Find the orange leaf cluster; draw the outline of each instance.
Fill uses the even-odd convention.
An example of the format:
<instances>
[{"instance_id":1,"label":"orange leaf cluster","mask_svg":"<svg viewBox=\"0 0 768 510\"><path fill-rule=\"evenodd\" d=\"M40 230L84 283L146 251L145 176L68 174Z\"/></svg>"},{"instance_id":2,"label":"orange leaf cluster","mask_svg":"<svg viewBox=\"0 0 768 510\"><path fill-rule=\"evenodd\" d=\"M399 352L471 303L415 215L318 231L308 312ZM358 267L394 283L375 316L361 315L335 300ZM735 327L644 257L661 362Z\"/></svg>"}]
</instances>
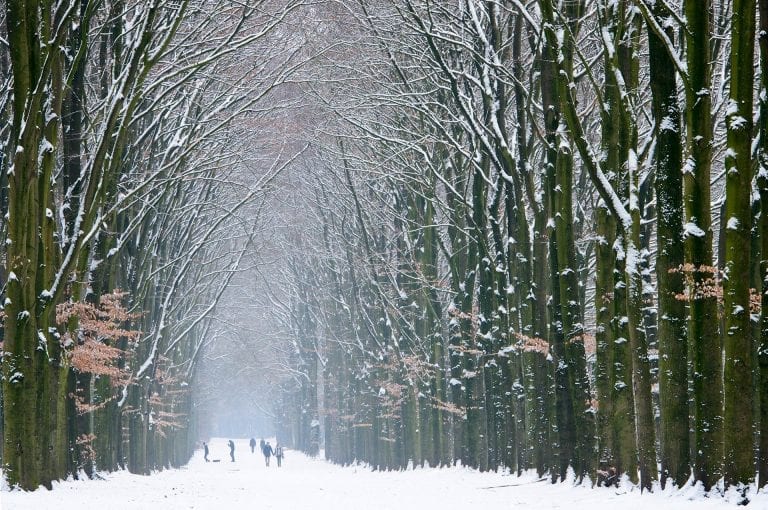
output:
<instances>
[{"instance_id":1,"label":"orange leaf cluster","mask_svg":"<svg viewBox=\"0 0 768 510\"><path fill-rule=\"evenodd\" d=\"M464 416L464 411L459 407L453 403L449 402L446 402L434 397L430 397L432 404L433 408L437 409L450 414L457 416Z\"/></svg>"},{"instance_id":2,"label":"orange leaf cluster","mask_svg":"<svg viewBox=\"0 0 768 510\"><path fill-rule=\"evenodd\" d=\"M459 353L477 356L480 356L484 354L484 351L474 348L469 347L464 345L449 345L448 348L451 351Z\"/></svg>"},{"instance_id":3,"label":"orange leaf cluster","mask_svg":"<svg viewBox=\"0 0 768 510\"><path fill-rule=\"evenodd\" d=\"M78 372L107 377L113 387L126 386L130 380L130 371L120 367L120 362L128 357L128 353L112 344L119 340L137 341L140 334L137 330L129 329L125 326L141 316L130 313L121 304L127 293L117 290L110 294L102 295L98 306L91 303L71 302L61 304L56 307L56 319L58 324L68 330L62 337L63 345L72 345L69 353L71 365ZM88 404L80 395L74 395L78 412L82 414L93 411L105 404ZM77 342L72 342L73 330L77 332Z\"/></svg>"},{"instance_id":4,"label":"orange leaf cluster","mask_svg":"<svg viewBox=\"0 0 768 510\"><path fill-rule=\"evenodd\" d=\"M75 345L72 351L70 359L73 367L80 372L84 373L88 373L99 376L106 376L110 377L110 381L113 386L119 386L125 384L129 377L129 373L117 366L117 362L124 356L125 351L98 341L87 338L80 344Z\"/></svg>"},{"instance_id":5,"label":"orange leaf cluster","mask_svg":"<svg viewBox=\"0 0 768 510\"><path fill-rule=\"evenodd\" d=\"M718 303L722 305L724 298L724 290L722 282L722 273L718 268L710 266L695 266L689 263L668 270L671 273L681 272L684 275L688 289L686 293L676 294L675 299L688 302L699 299L716 297ZM751 313L760 313L761 309L761 296L759 291L754 288L750 288L749 308ZM704 277L698 275L699 274L708 275Z\"/></svg>"},{"instance_id":6,"label":"orange leaf cluster","mask_svg":"<svg viewBox=\"0 0 768 510\"><path fill-rule=\"evenodd\" d=\"M675 299L682 301L689 301L715 297L720 302L722 302L723 292L721 281L721 273L718 268L711 266L695 266L689 262L676 268L672 268L667 271L671 273L681 272L685 278L688 289L686 293L676 294Z\"/></svg>"},{"instance_id":7,"label":"orange leaf cluster","mask_svg":"<svg viewBox=\"0 0 768 510\"><path fill-rule=\"evenodd\" d=\"M519 333L515 333L515 336L519 341L516 347L523 352L535 352L540 353L546 356L549 355L550 345L548 342L541 338L537 337L532 337Z\"/></svg>"},{"instance_id":8,"label":"orange leaf cluster","mask_svg":"<svg viewBox=\"0 0 768 510\"><path fill-rule=\"evenodd\" d=\"M405 385L390 381L377 382L377 384L384 392L380 391L379 396L380 408L379 413L381 417L388 418L399 418L401 407L404 403L407 394Z\"/></svg>"},{"instance_id":9,"label":"orange leaf cluster","mask_svg":"<svg viewBox=\"0 0 768 510\"><path fill-rule=\"evenodd\" d=\"M159 411L153 414L154 419L152 423L155 432L162 437L166 437L166 430L173 430L183 428L183 424L180 419L187 415L183 413L175 413L163 411Z\"/></svg>"},{"instance_id":10,"label":"orange leaf cluster","mask_svg":"<svg viewBox=\"0 0 768 510\"><path fill-rule=\"evenodd\" d=\"M78 394L70 393L68 396L74 400L76 411L78 415L82 415L93 412L106 406L108 402L114 400L114 397L106 400L99 403L87 403L82 395Z\"/></svg>"},{"instance_id":11,"label":"orange leaf cluster","mask_svg":"<svg viewBox=\"0 0 768 510\"><path fill-rule=\"evenodd\" d=\"M403 366L408 377L412 379L429 380L433 377L434 366L428 362L415 355L404 355L401 359Z\"/></svg>"},{"instance_id":12,"label":"orange leaf cluster","mask_svg":"<svg viewBox=\"0 0 768 510\"><path fill-rule=\"evenodd\" d=\"M140 318L141 314L129 313L122 305L122 300L128 293L117 290L110 294L102 295L98 306L91 303L77 302L62 303L56 307L56 320L59 325L66 325L73 319L77 319L77 327L83 336L99 340L109 339L114 340L124 338L135 341L140 336L140 331L124 328L123 325Z\"/></svg>"}]
</instances>

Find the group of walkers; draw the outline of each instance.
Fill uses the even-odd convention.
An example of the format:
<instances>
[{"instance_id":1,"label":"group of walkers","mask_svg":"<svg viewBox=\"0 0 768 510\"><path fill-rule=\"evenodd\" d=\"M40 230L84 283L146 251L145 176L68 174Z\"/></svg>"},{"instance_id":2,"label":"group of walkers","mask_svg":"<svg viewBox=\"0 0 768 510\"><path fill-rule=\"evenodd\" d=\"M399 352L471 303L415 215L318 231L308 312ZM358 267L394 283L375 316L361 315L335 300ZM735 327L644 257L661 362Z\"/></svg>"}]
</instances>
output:
<instances>
[{"instance_id":1,"label":"group of walkers","mask_svg":"<svg viewBox=\"0 0 768 510\"><path fill-rule=\"evenodd\" d=\"M273 449L270 443L262 438L259 443L260 449L265 459L265 463L268 468L270 465L270 460L273 455L276 459L278 468L282 466L282 460L284 456L283 448L278 442ZM235 462L235 445L232 439L227 442L230 452L231 462ZM204 455L204 459L206 462L210 461L208 457L210 452L208 444L203 441ZM255 453L256 442L255 438L251 438L249 443L252 453ZM218 460L214 460L214 462L218 462Z\"/></svg>"},{"instance_id":2,"label":"group of walkers","mask_svg":"<svg viewBox=\"0 0 768 510\"><path fill-rule=\"evenodd\" d=\"M276 458L278 467L281 467L283 456L284 458L283 448L278 442L274 448L273 448L270 443L262 438L259 443L260 449L265 458L265 463L268 468L270 464L270 459L273 455ZM250 445L253 454L256 446L256 440L251 437Z\"/></svg>"}]
</instances>

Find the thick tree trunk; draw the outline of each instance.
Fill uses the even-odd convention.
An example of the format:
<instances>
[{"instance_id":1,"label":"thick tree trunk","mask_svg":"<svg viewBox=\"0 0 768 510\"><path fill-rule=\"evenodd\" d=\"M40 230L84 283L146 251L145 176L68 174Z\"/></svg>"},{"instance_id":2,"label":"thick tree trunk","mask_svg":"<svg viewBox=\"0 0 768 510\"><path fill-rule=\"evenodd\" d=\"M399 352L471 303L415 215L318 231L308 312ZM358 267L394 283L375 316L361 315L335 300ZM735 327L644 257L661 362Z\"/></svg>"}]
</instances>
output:
<instances>
[{"instance_id":1,"label":"thick tree trunk","mask_svg":"<svg viewBox=\"0 0 768 510\"><path fill-rule=\"evenodd\" d=\"M655 170L655 186L657 201L657 254L656 265L658 303L660 426L661 486L665 487L668 478L680 488L690 476L687 344L685 325L686 312L684 301L680 298L684 293L684 281L682 271L684 255L682 220L683 215L681 166L682 158L682 145L680 129L680 114L677 96L676 70L665 44L653 30L649 29L649 60L653 111L657 140ZM654 4L653 16L658 23L668 15L665 4L658 2ZM672 29L667 29L666 36L673 41Z\"/></svg>"},{"instance_id":2,"label":"thick tree trunk","mask_svg":"<svg viewBox=\"0 0 768 510\"><path fill-rule=\"evenodd\" d=\"M752 219L751 206L752 159L751 155L754 75L753 67L755 34L755 0L734 0L731 33L730 102L726 116L728 148L725 159L726 180L725 221L724 319L725 323L724 350L724 390L723 397L724 477L727 485L747 485L754 480L753 441L753 351L750 316L750 263Z\"/></svg>"},{"instance_id":3,"label":"thick tree trunk","mask_svg":"<svg viewBox=\"0 0 768 510\"><path fill-rule=\"evenodd\" d=\"M54 219L44 211L52 209L51 181L58 138L63 93L62 78L63 71L58 45L63 44L66 31L54 32L59 23L67 26L67 20L55 19L50 7L19 1L8 2L6 14L11 70L14 81L13 115L10 144L15 148L8 172L8 210L6 252L7 283L5 307L3 381L4 459L8 482L27 490L36 489L41 483L49 487L51 480L66 475L66 416L61 397L59 366L63 361L59 341L50 335L49 328L53 326L52 296L47 291L54 277L57 248L53 238ZM53 43L43 47L38 42L43 39Z\"/></svg>"}]
</instances>

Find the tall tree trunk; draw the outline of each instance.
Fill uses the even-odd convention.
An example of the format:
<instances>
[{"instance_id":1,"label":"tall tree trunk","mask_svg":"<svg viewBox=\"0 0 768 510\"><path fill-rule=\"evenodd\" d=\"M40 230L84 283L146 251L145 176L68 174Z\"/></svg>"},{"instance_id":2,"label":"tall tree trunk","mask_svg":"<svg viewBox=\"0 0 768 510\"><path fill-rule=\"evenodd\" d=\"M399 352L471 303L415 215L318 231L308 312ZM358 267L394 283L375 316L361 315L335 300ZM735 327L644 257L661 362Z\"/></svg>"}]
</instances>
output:
<instances>
[{"instance_id":1,"label":"tall tree trunk","mask_svg":"<svg viewBox=\"0 0 768 510\"><path fill-rule=\"evenodd\" d=\"M553 328L559 329L552 344L560 377L558 384L563 406L558 402L559 415L558 432L561 437L560 444L565 457L560 459L562 476L567 465L571 464L579 478L594 472L596 467L594 452L595 425L591 394L587 376L578 282L578 273L573 235L572 193L573 185L573 157L569 140L565 139L559 105L564 98L553 95L555 88L552 83L545 87L543 82L549 77L542 75L542 82L545 111L545 121L547 140L547 178L544 191L549 195L550 220L554 223L554 240L551 248L553 288L554 306L559 307L559 317L554 320ZM552 60L544 65L550 68L551 77L559 77L561 73L572 74L575 38L583 7L583 1L574 1L564 5L566 22L560 28L570 34L557 51L547 42L543 51Z\"/></svg>"},{"instance_id":2,"label":"tall tree trunk","mask_svg":"<svg viewBox=\"0 0 768 510\"><path fill-rule=\"evenodd\" d=\"M677 96L676 70L665 44L654 30L648 29L652 104L657 139L655 169L655 187L657 199L657 256L656 263L658 307L660 426L661 485L663 489L668 478L679 487L683 486L690 474L687 346L685 323L685 303L680 298L684 293L684 281L682 271L684 260L682 220L683 215L681 162L682 158L682 143L680 129L680 114ZM654 19L660 24L669 14L664 3L656 1L653 12ZM666 34L669 40L673 40L673 31L668 27Z\"/></svg>"},{"instance_id":3,"label":"tall tree trunk","mask_svg":"<svg viewBox=\"0 0 768 510\"><path fill-rule=\"evenodd\" d=\"M630 345L632 352L632 384L636 425L636 438L641 489L651 490L653 481L657 479L654 414L651 391L651 376L646 335L643 318L643 280L641 269L645 264L644 259L646 255L641 251L641 215L639 195L638 137L635 107L637 103L639 78L639 46L641 19L629 2L620 2L620 18L627 20L621 35L617 53L618 61L613 63L614 69L620 69L626 89L621 93L622 114L621 135L623 151L620 155L621 167L625 168L629 194L628 209L631 219L631 229L623 232L625 244L627 288L627 313Z\"/></svg>"},{"instance_id":4,"label":"tall tree trunk","mask_svg":"<svg viewBox=\"0 0 768 510\"><path fill-rule=\"evenodd\" d=\"M759 387L760 403L758 465L758 477L760 486L768 486L768 0L759 0L759 18L760 28L758 37L760 52L759 58L760 64L759 125L758 167L757 182L760 200L760 218L759 223L760 259L761 297L760 331L758 347Z\"/></svg>"},{"instance_id":5,"label":"tall tree trunk","mask_svg":"<svg viewBox=\"0 0 768 510\"><path fill-rule=\"evenodd\" d=\"M473 329L468 346L471 354L465 358L465 384L469 401L467 408L467 426L465 430L469 453L468 457L471 465L483 471L488 470L488 423L486 409L493 403L487 401L485 386L485 360L483 355L488 353L487 345L492 343L487 341L491 336L492 317L494 312L493 285L486 235L487 217L487 190L483 175L489 175L489 157L484 155L480 167L475 169L472 184L472 236L474 240L469 244L475 252L474 264L468 267L478 269L477 281L478 305L477 327Z\"/></svg>"},{"instance_id":6,"label":"tall tree trunk","mask_svg":"<svg viewBox=\"0 0 768 510\"><path fill-rule=\"evenodd\" d=\"M750 263L752 219L751 202L752 159L751 154L754 74L753 67L755 35L755 0L734 0L732 17L730 71L730 102L726 116L728 148L725 159L726 180L725 221L724 317L725 321L724 351L724 390L723 399L724 475L726 484L746 486L754 480L753 445L753 349L750 318Z\"/></svg>"},{"instance_id":7,"label":"tall tree trunk","mask_svg":"<svg viewBox=\"0 0 768 510\"><path fill-rule=\"evenodd\" d=\"M684 12L688 23L685 33L688 80L686 91L686 109L687 159L683 170L684 200L686 219L684 230L686 237L686 263L691 265L693 286L689 310L688 335L692 358L694 414L693 433L693 463L694 479L702 482L706 490L710 489L721 476L722 448L722 364L720 355L722 348L719 327L716 292L706 291L712 288L717 275L713 266L710 177L712 154L711 73L711 0L684 0Z\"/></svg>"},{"instance_id":8,"label":"tall tree trunk","mask_svg":"<svg viewBox=\"0 0 768 510\"><path fill-rule=\"evenodd\" d=\"M616 462L616 453L617 443L614 439L613 427L614 417L614 404L612 395L614 384L614 351L615 339L611 322L613 316L614 290L614 271L615 261L613 245L615 241L616 225L606 207L598 207L596 211L596 229L598 237L595 250L596 258L595 306L596 314L596 359L594 371L596 396L598 402L596 427L599 446L599 473L605 483L613 484L617 483Z\"/></svg>"},{"instance_id":9,"label":"tall tree trunk","mask_svg":"<svg viewBox=\"0 0 768 510\"><path fill-rule=\"evenodd\" d=\"M4 335L3 390L4 449L3 458L9 483L27 490L36 489L41 483L50 488L50 481L66 474L66 451L65 446L66 412L61 393L62 378L58 368L64 363L60 342L49 333L53 324L53 296L48 290L53 281L57 264L57 246L54 241L54 217L46 212L52 210L51 178L55 161L63 96L63 64L59 47L64 46L69 20L61 18L67 9L55 10L50 6L19 0L7 3L6 17L11 69L14 82L13 110L10 143L14 149L8 171L8 209L6 251L7 278ZM39 40L51 41L42 47Z\"/></svg>"},{"instance_id":10,"label":"tall tree trunk","mask_svg":"<svg viewBox=\"0 0 768 510\"><path fill-rule=\"evenodd\" d=\"M544 203L547 218L546 227L548 240L549 298L547 302L549 311L549 332L547 338L550 345L555 367L554 378L555 391L554 398L555 421L551 423L553 432L552 457L550 467L553 481L564 478L572 458L575 429L573 423L572 411L573 407L568 384L567 366L565 360L559 269L558 262L558 250L554 218L557 213L557 205L555 193L557 156L557 129L559 125L559 109L556 89L554 85L558 71L555 61L555 49L546 43L542 49L542 77L541 82L546 142L545 168L543 177Z\"/></svg>"},{"instance_id":11,"label":"tall tree trunk","mask_svg":"<svg viewBox=\"0 0 768 510\"><path fill-rule=\"evenodd\" d=\"M573 234L572 196L573 186L572 166L573 158L569 145L566 140L560 140L557 161L555 203L556 201L555 230L557 249L562 329L564 345L563 354L568 373L568 383L571 400L574 431L572 464L577 477L581 479L595 472L594 445L595 432L594 412L586 368L586 358L584 346L584 332L578 293L579 289Z\"/></svg>"}]
</instances>

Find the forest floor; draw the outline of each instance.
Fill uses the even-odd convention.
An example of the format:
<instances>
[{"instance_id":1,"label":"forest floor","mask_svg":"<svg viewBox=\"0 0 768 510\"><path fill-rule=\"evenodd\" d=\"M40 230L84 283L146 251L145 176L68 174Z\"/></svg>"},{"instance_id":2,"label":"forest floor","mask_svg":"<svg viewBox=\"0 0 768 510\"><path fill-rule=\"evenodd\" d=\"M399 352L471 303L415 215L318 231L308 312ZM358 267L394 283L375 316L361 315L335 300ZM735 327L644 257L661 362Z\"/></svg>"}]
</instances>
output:
<instances>
[{"instance_id":1,"label":"forest floor","mask_svg":"<svg viewBox=\"0 0 768 510\"><path fill-rule=\"evenodd\" d=\"M736 508L736 497L706 497L695 487L641 494L636 487L595 489L566 482L554 486L530 473L519 477L498 473L481 473L465 468L421 469L396 472L374 472L362 466L341 467L288 450L282 467L278 468L273 457L270 468L265 466L263 456L251 453L246 439L236 440L236 463L230 462L226 439L212 439L209 458L221 461L204 463L202 451L197 451L186 468L163 471L148 477L119 472L105 475L103 480L68 481L55 484L53 492L42 489L32 492L0 491L0 510L89 509L115 510L130 509L260 509L323 510L327 509L404 510L514 509L623 510L707 510ZM768 493L758 493L747 508L768 509Z\"/></svg>"}]
</instances>

